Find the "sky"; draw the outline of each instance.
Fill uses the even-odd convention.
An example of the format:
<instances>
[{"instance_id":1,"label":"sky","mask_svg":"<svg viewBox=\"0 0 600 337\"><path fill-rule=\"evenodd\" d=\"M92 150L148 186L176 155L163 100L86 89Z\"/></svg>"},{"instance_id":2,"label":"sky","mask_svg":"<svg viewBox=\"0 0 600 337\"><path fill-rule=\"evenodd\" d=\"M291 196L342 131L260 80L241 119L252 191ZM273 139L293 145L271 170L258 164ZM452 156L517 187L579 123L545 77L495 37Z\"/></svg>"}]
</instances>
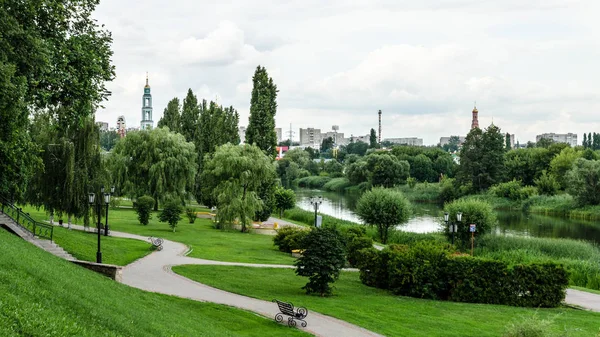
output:
<instances>
[{"instance_id":1,"label":"sky","mask_svg":"<svg viewBox=\"0 0 600 337\"><path fill-rule=\"evenodd\" d=\"M113 34L113 62L116 68L116 79L107 85L112 94L96 118L114 127L118 116L124 114L128 127L140 125L143 89L147 71L152 89L155 125L161 117L168 101L175 97L183 99L189 87L200 99L217 100L219 104L236 107L240 114L240 127L248 124L252 76L258 64L265 67L279 89L276 125L288 131L291 124L297 140L298 128L315 127L328 132L334 124L348 137L368 134L371 128L378 129L378 110L382 110L382 138L420 137L427 146L437 144L442 136L467 135L471 124L471 112L476 101L481 128L493 123L522 143L533 141L538 133L578 133L580 144L584 133L600 131L600 19L600 0L410 0L284 0L278 1L148 0L142 1L102 0L93 16Z\"/></svg>"}]
</instances>

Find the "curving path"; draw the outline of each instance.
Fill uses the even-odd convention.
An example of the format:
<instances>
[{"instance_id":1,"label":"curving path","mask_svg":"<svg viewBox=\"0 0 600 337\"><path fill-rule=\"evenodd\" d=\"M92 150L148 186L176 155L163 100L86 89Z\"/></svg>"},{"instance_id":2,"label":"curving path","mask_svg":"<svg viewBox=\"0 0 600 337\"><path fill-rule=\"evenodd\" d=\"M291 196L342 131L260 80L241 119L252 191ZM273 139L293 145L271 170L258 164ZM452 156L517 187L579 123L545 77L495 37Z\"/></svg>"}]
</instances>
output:
<instances>
[{"instance_id":1,"label":"curving path","mask_svg":"<svg viewBox=\"0 0 600 337\"><path fill-rule=\"evenodd\" d=\"M187 257L188 247L183 244L167 240L163 241L163 249L152 253L123 268L122 273L122 283L144 290L196 300L223 304L247 310L272 318L279 312L275 303L256 299L220 290L191 280L172 272L171 267L177 265L191 264L202 265L227 265L268 268L295 268L289 265L277 265L224 262ZM332 317L313 312L309 309L309 314L306 320L308 324L307 328L297 327L318 336L346 337L363 336L382 336L368 330ZM147 237L126 233L111 231L111 236L150 241ZM72 226L73 229L84 229L80 226Z\"/></svg>"},{"instance_id":2,"label":"curving path","mask_svg":"<svg viewBox=\"0 0 600 337\"><path fill-rule=\"evenodd\" d=\"M278 312L275 303L256 299L228 292L196 282L172 272L171 267L177 265L191 264L196 265L224 265L269 268L295 268L290 265L256 264L218 261L187 257L188 247L183 244L164 239L162 251L156 251L123 268L123 283L143 290L166 294L201 301L223 304L255 312L267 317L274 317ZM382 336L368 330L335 318L313 312L309 310L309 314L306 320L309 326L301 329L319 336L349 336ZM600 312L600 295L568 288L565 303L593 311ZM148 237L127 233L111 231L110 236L141 240L149 242ZM72 225L72 229L83 230L83 226Z\"/></svg>"}]
</instances>

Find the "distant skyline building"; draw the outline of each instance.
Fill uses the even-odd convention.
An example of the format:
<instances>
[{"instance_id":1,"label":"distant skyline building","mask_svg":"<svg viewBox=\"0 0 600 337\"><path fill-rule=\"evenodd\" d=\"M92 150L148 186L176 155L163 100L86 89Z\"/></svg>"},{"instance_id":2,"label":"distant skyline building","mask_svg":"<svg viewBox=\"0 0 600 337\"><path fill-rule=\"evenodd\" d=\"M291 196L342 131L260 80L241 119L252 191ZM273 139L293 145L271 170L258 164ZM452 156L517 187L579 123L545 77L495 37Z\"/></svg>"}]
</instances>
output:
<instances>
[{"instance_id":1,"label":"distant skyline building","mask_svg":"<svg viewBox=\"0 0 600 337\"><path fill-rule=\"evenodd\" d=\"M389 142L394 144L403 145L419 146L423 146L423 140L422 138L412 137L407 137L403 138L388 138L384 139L384 142Z\"/></svg>"},{"instance_id":2,"label":"distant skyline building","mask_svg":"<svg viewBox=\"0 0 600 337\"><path fill-rule=\"evenodd\" d=\"M300 146L309 146L315 148L319 148L322 142L321 129L309 128L299 128L299 140Z\"/></svg>"},{"instance_id":3,"label":"distant skyline building","mask_svg":"<svg viewBox=\"0 0 600 337\"><path fill-rule=\"evenodd\" d=\"M99 121L95 123L98 125L101 132L105 132L108 131L109 127L109 126L108 122L105 122Z\"/></svg>"},{"instance_id":4,"label":"distant skyline building","mask_svg":"<svg viewBox=\"0 0 600 337\"><path fill-rule=\"evenodd\" d=\"M450 137L441 137L439 142L440 146L445 146L443 145L449 144L450 140L451 137L457 137L455 136L448 136ZM462 136L457 136L459 138L459 145L461 145L466 139L466 137Z\"/></svg>"},{"instance_id":5,"label":"distant skyline building","mask_svg":"<svg viewBox=\"0 0 600 337\"><path fill-rule=\"evenodd\" d=\"M544 133L536 136L536 142L538 142L542 139L548 139L552 140L557 143L565 143L569 144L573 147L577 146L577 134L571 133L562 134L550 133Z\"/></svg>"},{"instance_id":6,"label":"distant skyline building","mask_svg":"<svg viewBox=\"0 0 600 337\"><path fill-rule=\"evenodd\" d=\"M275 129L277 140L278 145L282 140L283 135L282 128L275 128Z\"/></svg>"},{"instance_id":7,"label":"distant skyline building","mask_svg":"<svg viewBox=\"0 0 600 337\"><path fill-rule=\"evenodd\" d=\"M247 128L244 126L239 126L238 129L238 134L240 139L240 143L245 143L246 133Z\"/></svg>"},{"instance_id":8,"label":"distant skyline building","mask_svg":"<svg viewBox=\"0 0 600 337\"><path fill-rule=\"evenodd\" d=\"M144 92L142 100L142 118L140 126L141 130L149 130L153 128L152 111L153 113L152 103L152 99L151 90L148 79L148 73L146 79L146 84L144 88Z\"/></svg>"},{"instance_id":9,"label":"distant skyline building","mask_svg":"<svg viewBox=\"0 0 600 337\"><path fill-rule=\"evenodd\" d=\"M472 122L471 129L478 128L479 128L478 115L478 111L476 107L477 106L475 106L472 112Z\"/></svg>"}]
</instances>

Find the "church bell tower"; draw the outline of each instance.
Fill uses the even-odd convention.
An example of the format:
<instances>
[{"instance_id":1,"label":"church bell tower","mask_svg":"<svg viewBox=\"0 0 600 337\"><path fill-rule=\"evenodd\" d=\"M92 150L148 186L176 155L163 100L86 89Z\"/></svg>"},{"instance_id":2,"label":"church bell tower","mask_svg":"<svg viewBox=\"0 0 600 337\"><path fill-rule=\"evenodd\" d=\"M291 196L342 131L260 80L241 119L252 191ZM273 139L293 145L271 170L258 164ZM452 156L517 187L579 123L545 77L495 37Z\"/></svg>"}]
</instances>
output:
<instances>
[{"instance_id":1,"label":"church bell tower","mask_svg":"<svg viewBox=\"0 0 600 337\"><path fill-rule=\"evenodd\" d=\"M148 73L146 79L146 84L144 88L144 95L143 93L142 109L141 130L149 130L153 128L152 112L153 110L152 106L152 102L151 89L148 82Z\"/></svg>"}]
</instances>

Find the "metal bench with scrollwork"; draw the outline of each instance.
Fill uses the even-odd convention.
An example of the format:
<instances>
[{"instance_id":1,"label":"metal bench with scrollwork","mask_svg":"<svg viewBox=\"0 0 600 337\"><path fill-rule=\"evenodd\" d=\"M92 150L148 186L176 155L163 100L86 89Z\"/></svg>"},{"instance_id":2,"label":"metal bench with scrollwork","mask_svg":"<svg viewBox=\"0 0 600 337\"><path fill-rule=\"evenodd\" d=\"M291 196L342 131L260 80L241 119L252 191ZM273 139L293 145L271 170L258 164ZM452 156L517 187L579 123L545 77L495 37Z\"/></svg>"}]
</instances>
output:
<instances>
[{"instance_id":1,"label":"metal bench with scrollwork","mask_svg":"<svg viewBox=\"0 0 600 337\"><path fill-rule=\"evenodd\" d=\"M163 239L159 238L149 237L149 239L154 247L159 251L162 250Z\"/></svg>"},{"instance_id":2,"label":"metal bench with scrollwork","mask_svg":"<svg viewBox=\"0 0 600 337\"><path fill-rule=\"evenodd\" d=\"M274 299L273 302L276 302L280 311L275 317L275 320L280 323L284 321L284 315L289 316L287 321L288 326L292 327L296 326L296 320L301 321L301 326L306 328L307 322L303 319L307 317L308 312L306 308L300 307L295 310L293 304L291 303L284 302Z\"/></svg>"}]
</instances>

